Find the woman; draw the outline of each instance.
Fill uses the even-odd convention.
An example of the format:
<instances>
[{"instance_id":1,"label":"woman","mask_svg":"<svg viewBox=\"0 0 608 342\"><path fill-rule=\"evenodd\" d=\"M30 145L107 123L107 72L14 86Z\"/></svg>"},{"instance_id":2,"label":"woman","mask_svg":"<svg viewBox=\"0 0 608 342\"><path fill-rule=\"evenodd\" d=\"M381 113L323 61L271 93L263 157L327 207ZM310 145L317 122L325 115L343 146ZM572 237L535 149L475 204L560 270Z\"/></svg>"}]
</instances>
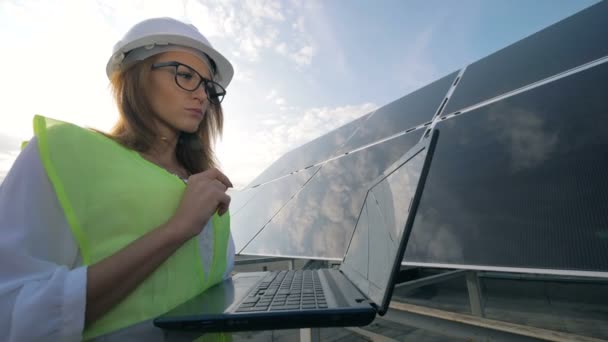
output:
<instances>
[{"instance_id":1,"label":"woman","mask_svg":"<svg viewBox=\"0 0 608 342\"><path fill-rule=\"evenodd\" d=\"M233 184L215 166L212 142L221 133L223 118L220 104L234 72L230 63L216 51L195 27L169 18L155 18L136 24L115 47L107 69L121 118L109 135L38 116L34 119L35 136L22 151L0 188L0 341L75 341L100 337L115 337L118 341L130 336L140 339L163 334L151 325L151 319L200 293L230 275L233 264L234 246L230 235L228 208L230 199L225 190Z\"/></svg>"}]
</instances>

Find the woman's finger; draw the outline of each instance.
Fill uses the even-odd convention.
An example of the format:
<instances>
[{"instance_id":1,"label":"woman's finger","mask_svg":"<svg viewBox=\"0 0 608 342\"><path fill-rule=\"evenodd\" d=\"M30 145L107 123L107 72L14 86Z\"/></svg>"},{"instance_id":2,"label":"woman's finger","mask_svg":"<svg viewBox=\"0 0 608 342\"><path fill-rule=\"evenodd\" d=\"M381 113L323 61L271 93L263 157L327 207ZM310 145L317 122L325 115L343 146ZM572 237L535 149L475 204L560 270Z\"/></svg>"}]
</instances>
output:
<instances>
[{"instance_id":1,"label":"woman's finger","mask_svg":"<svg viewBox=\"0 0 608 342\"><path fill-rule=\"evenodd\" d=\"M203 173L214 179L216 179L221 182L228 188L233 187L232 183L226 175L216 168L212 168L212 169L206 171Z\"/></svg>"}]
</instances>

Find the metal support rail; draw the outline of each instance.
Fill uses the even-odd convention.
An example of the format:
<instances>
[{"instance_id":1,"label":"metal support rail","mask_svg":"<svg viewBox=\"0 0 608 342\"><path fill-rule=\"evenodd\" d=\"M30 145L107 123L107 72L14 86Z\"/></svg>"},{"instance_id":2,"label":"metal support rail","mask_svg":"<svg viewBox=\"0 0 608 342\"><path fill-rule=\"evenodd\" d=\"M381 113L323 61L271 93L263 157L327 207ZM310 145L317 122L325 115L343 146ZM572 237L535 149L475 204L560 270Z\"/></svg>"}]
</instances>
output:
<instances>
[{"instance_id":1,"label":"metal support rail","mask_svg":"<svg viewBox=\"0 0 608 342\"><path fill-rule=\"evenodd\" d=\"M551 330L490 319L459 313L435 309L411 304L395 302L391 302L390 309L403 312L412 313L423 316L425 316L447 321L454 322L486 329L498 331L510 334L551 341L562 342L600 342L605 340ZM397 315L390 315L390 311L384 318L394 322L407 325L412 323L408 320L402 319Z\"/></svg>"}]
</instances>

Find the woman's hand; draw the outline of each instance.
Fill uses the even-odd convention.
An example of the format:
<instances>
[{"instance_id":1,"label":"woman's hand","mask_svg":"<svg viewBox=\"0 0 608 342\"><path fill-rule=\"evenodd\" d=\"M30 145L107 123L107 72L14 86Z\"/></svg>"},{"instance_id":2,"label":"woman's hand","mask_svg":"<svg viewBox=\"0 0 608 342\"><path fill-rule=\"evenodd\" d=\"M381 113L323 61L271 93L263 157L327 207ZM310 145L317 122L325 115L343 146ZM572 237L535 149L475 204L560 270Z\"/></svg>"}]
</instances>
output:
<instances>
[{"instance_id":1,"label":"woman's hand","mask_svg":"<svg viewBox=\"0 0 608 342\"><path fill-rule=\"evenodd\" d=\"M200 233L208 221L216 211L221 215L228 211L230 201L230 197L226 193L227 189L233 186L230 179L217 169L213 168L191 176L188 179L187 187L185 191L180 204L169 224L170 227L175 227L179 232L185 234L181 237L188 239L192 238Z\"/></svg>"}]
</instances>

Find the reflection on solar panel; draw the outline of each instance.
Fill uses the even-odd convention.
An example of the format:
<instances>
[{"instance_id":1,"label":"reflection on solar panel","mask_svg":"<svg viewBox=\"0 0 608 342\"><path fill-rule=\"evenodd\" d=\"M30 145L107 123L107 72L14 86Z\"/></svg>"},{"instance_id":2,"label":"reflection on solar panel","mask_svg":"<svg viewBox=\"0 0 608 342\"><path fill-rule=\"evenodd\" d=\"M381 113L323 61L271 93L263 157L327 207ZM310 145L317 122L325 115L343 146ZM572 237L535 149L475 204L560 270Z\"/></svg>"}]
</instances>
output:
<instances>
[{"instance_id":1,"label":"reflection on solar panel","mask_svg":"<svg viewBox=\"0 0 608 342\"><path fill-rule=\"evenodd\" d=\"M288 153L263 172L249 187L264 183L260 187L236 193L231 207L234 217L232 228L238 251L243 254L341 260L356 223L371 222L383 214L369 207L359 216L370 182L404 154L419 140L428 125L437 128L441 133L404 260L406 264L439 267L454 267L608 277L608 155L608 103L605 99L608 89L608 1L604 1L493 54ZM380 202L389 198L379 190L373 192ZM313 165L301 174L286 175Z\"/></svg>"},{"instance_id":2,"label":"reflection on solar panel","mask_svg":"<svg viewBox=\"0 0 608 342\"><path fill-rule=\"evenodd\" d=\"M598 66L469 112L454 120L446 120L435 125L441 133L405 258L407 262L555 269L608 271L608 239L603 236L608 230L608 137L606 133L608 109L608 62Z\"/></svg>"},{"instance_id":3,"label":"reflection on solar panel","mask_svg":"<svg viewBox=\"0 0 608 342\"><path fill-rule=\"evenodd\" d=\"M244 254L254 254L282 256L286 255L310 258L321 256L341 260L357 220L363 200L371 182L420 140L423 133L419 130L373 146L327 163L323 164L320 170L306 185L266 226L255 239L246 246L237 244L237 250ZM235 226L235 236L243 228Z\"/></svg>"},{"instance_id":4,"label":"reflection on solar panel","mask_svg":"<svg viewBox=\"0 0 608 342\"><path fill-rule=\"evenodd\" d=\"M268 182L297 170L301 170L328 159L338 154L338 151L343 145L372 114L370 113L359 118L310 142L287 153L280 158L261 174L252 181L252 185Z\"/></svg>"},{"instance_id":5,"label":"reflection on solar panel","mask_svg":"<svg viewBox=\"0 0 608 342\"><path fill-rule=\"evenodd\" d=\"M265 184L249 191L254 192L253 196L245 193L241 196L237 196L238 200L247 201L240 210L234 210L231 203L231 225L235 227L252 227L253 229L242 231L238 234L234 234L233 238L236 246L243 246L255 236L303 187L319 169L319 167L314 167L276 180Z\"/></svg>"},{"instance_id":6,"label":"reflection on solar panel","mask_svg":"<svg viewBox=\"0 0 608 342\"><path fill-rule=\"evenodd\" d=\"M457 72L454 72L421 89L414 92L377 110L359 129L340 151L344 153L369 144L392 136L416 127L420 125L431 121L434 115L444 99L445 95L456 78Z\"/></svg>"}]
</instances>

